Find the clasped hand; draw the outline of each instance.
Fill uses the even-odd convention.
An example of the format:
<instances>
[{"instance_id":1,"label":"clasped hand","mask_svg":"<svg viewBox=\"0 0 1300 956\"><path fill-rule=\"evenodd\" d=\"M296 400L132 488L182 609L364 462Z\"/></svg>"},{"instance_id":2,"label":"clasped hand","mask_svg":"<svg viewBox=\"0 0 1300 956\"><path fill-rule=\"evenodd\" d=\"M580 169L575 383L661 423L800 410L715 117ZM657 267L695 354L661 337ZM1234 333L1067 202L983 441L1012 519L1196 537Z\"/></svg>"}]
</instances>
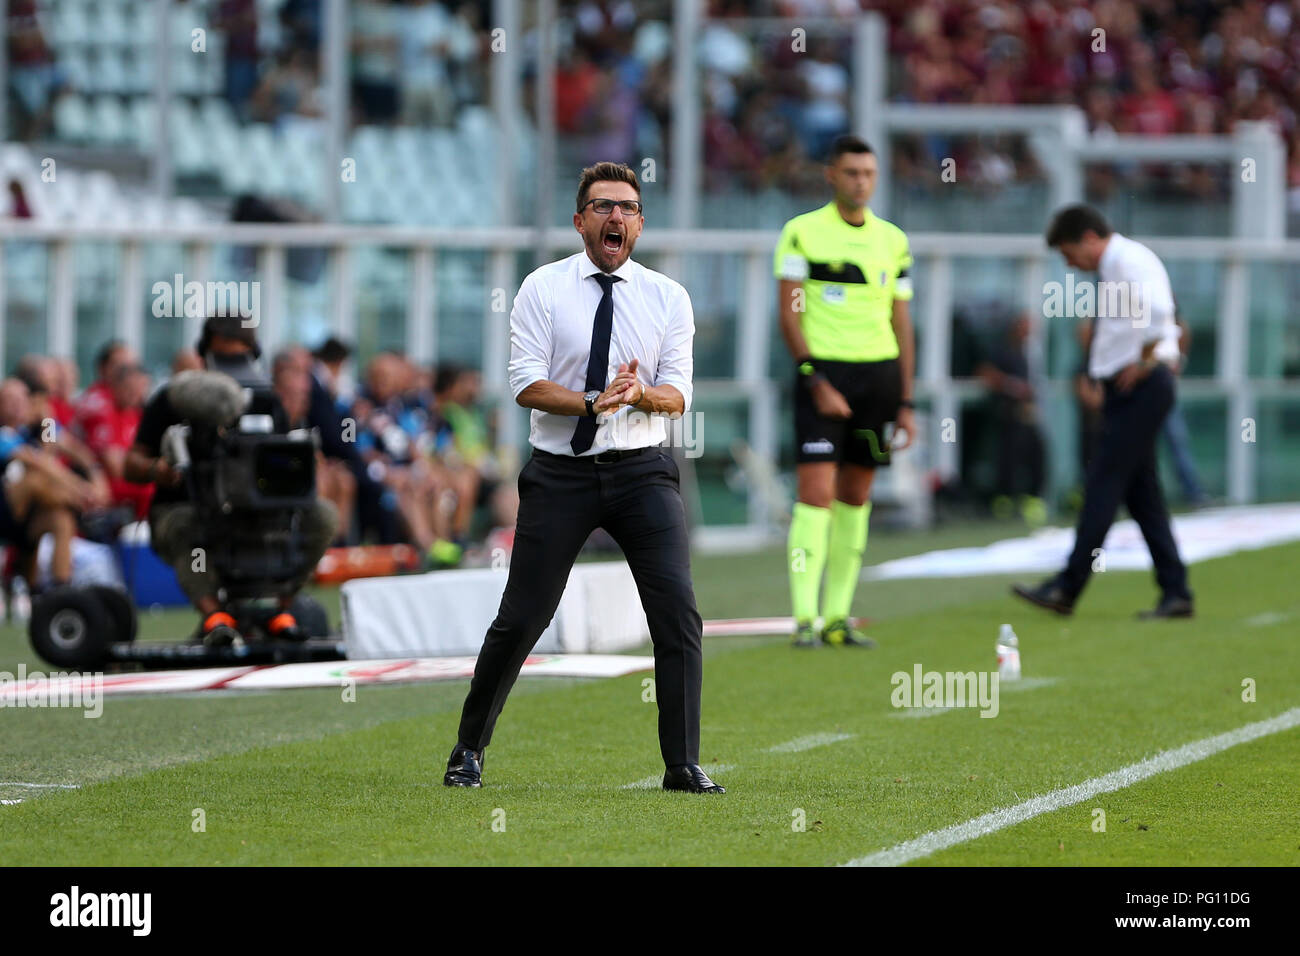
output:
<instances>
[{"instance_id":1,"label":"clasped hand","mask_svg":"<svg viewBox=\"0 0 1300 956\"><path fill-rule=\"evenodd\" d=\"M621 364L612 382L593 404L595 411L599 413L615 410L625 405L635 405L644 397L645 387L637 380L637 369L639 360L634 359L629 363Z\"/></svg>"}]
</instances>

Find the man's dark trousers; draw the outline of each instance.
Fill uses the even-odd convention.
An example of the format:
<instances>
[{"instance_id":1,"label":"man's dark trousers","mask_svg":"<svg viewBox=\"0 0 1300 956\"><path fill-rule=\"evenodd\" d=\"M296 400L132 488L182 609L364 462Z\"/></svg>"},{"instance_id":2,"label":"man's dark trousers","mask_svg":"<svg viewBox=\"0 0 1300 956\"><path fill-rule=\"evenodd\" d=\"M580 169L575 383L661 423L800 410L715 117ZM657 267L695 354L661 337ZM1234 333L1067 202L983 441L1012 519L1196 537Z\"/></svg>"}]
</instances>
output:
<instances>
[{"instance_id":1,"label":"man's dark trousers","mask_svg":"<svg viewBox=\"0 0 1300 956\"><path fill-rule=\"evenodd\" d=\"M1161 363L1129 392L1121 392L1110 382L1106 382L1101 435L1086 477L1083 511L1077 527L1075 548L1064 571L1057 577L1057 582L1073 599L1083 590L1091 573L1096 549L1101 548L1121 502L1138 525L1151 554L1158 584L1164 596L1190 599L1186 571L1176 547L1158 477L1156 461L1156 442L1162 424L1175 400L1174 377L1168 367Z\"/></svg>"},{"instance_id":2,"label":"man's dark trousers","mask_svg":"<svg viewBox=\"0 0 1300 956\"><path fill-rule=\"evenodd\" d=\"M536 450L519 475L520 504L508 580L497 617L488 630L462 714L458 741L480 751L489 744L496 722L523 663L553 617L575 559L593 529L603 527L623 549L635 579L648 621L654 648L660 746L666 766L698 763L702 669L702 622L696 606L690 572L688 535L676 464L668 454L654 447L616 462L598 464L589 457L555 456Z\"/></svg>"}]
</instances>

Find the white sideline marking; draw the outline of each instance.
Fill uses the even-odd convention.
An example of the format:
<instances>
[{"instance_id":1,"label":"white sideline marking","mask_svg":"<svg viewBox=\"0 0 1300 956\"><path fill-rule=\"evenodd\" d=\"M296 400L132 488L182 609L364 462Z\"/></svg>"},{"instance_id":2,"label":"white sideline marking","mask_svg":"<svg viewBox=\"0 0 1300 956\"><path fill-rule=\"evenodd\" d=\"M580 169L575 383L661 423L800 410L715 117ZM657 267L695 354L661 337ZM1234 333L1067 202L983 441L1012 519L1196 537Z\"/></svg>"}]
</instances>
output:
<instances>
[{"instance_id":1,"label":"white sideline marking","mask_svg":"<svg viewBox=\"0 0 1300 956\"><path fill-rule=\"evenodd\" d=\"M25 801L21 799L0 799L0 805L13 805L20 804Z\"/></svg>"},{"instance_id":2,"label":"white sideline marking","mask_svg":"<svg viewBox=\"0 0 1300 956\"><path fill-rule=\"evenodd\" d=\"M21 782L0 782L0 787L17 787L40 788L79 789L79 785Z\"/></svg>"},{"instance_id":3,"label":"white sideline marking","mask_svg":"<svg viewBox=\"0 0 1300 956\"><path fill-rule=\"evenodd\" d=\"M999 682L999 692L1004 693L1033 690L1054 685L1059 682L1060 678L1050 677L1039 677L1037 678L1025 678L1012 681ZM933 707L913 707L898 709L891 712L890 717L906 719L915 719L932 717L955 711L969 708L937 706Z\"/></svg>"},{"instance_id":4,"label":"white sideline marking","mask_svg":"<svg viewBox=\"0 0 1300 956\"><path fill-rule=\"evenodd\" d=\"M899 866L954 846L1026 821L1042 814L1078 804L1097 795L1126 788L1150 777L1200 761L1237 745L1300 726L1300 706L1270 719L1254 723L1171 750L1163 751L1150 758L1073 786L1057 790L944 829L933 831L885 850L849 861L845 866Z\"/></svg>"},{"instance_id":5,"label":"white sideline marking","mask_svg":"<svg viewBox=\"0 0 1300 956\"><path fill-rule=\"evenodd\" d=\"M1280 623L1290 619L1294 615L1289 612L1264 612L1248 618L1243 622L1248 626L1255 627L1269 626Z\"/></svg>"},{"instance_id":6,"label":"white sideline marking","mask_svg":"<svg viewBox=\"0 0 1300 956\"><path fill-rule=\"evenodd\" d=\"M855 734L841 733L819 733L802 737L768 748L768 753L797 753L853 738Z\"/></svg>"},{"instance_id":7,"label":"white sideline marking","mask_svg":"<svg viewBox=\"0 0 1300 956\"><path fill-rule=\"evenodd\" d=\"M1031 677L1012 681L999 681L999 688L1000 693L1032 690L1054 685L1059 682L1060 678L1050 677Z\"/></svg>"},{"instance_id":8,"label":"white sideline marking","mask_svg":"<svg viewBox=\"0 0 1300 956\"><path fill-rule=\"evenodd\" d=\"M660 773L622 786L622 789L659 789L662 785L664 774ZM705 764L700 768L710 776L732 770L734 766L725 764Z\"/></svg>"}]
</instances>

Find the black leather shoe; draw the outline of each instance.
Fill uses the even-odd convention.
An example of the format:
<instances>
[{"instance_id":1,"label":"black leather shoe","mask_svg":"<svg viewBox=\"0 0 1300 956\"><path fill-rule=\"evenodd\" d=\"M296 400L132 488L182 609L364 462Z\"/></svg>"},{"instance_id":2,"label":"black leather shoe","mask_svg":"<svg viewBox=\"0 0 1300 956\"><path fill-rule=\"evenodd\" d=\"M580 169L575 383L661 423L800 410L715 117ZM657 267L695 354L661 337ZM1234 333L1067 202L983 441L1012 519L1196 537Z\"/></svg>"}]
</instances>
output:
<instances>
[{"instance_id":1,"label":"black leather shoe","mask_svg":"<svg viewBox=\"0 0 1300 956\"><path fill-rule=\"evenodd\" d=\"M1011 590L1014 595L1039 607L1047 609L1064 616L1072 615L1074 600L1065 591L1051 580L1034 587L1022 585L1013 585Z\"/></svg>"},{"instance_id":2,"label":"black leather shoe","mask_svg":"<svg viewBox=\"0 0 1300 956\"><path fill-rule=\"evenodd\" d=\"M1167 596L1163 596L1156 608L1139 612L1138 617L1143 620L1170 618L1190 618L1194 616L1194 607L1192 599Z\"/></svg>"},{"instance_id":3,"label":"black leather shoe","mask_svg":"<svg viewBox=\"0 0 1300 956\"><path fill-rule=\"evenodd\" d=\"M484 757L482 751L474 751L459 742L451 753L444 779L444 786L478 788L482 786L481 776Z\"/></svg>"},{"instance_id":4,"label":"black leather shoe","mask_svg":"<svg viewBox=\"0 0 1300 956\"><path fill-rule=\"evenodd\" d=\"M699 765L681 765L667 768L663 781L662 788L667 791L677 791L695 793L724 794L725 788L713 782L702 769Z\"/></svg>"}]
</instances>

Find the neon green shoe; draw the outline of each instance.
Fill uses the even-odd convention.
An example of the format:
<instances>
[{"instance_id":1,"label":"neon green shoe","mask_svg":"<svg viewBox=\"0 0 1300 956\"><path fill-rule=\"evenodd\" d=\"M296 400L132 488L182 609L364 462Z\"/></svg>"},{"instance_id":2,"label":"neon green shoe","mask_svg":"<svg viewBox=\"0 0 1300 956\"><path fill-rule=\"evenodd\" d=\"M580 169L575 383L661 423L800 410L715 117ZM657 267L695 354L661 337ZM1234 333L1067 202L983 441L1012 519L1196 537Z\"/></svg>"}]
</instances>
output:
<instances>
[{"instance_id":1,"label":"neon green shoe","mask_svg":"<svg viewBox=\"0 0 1300 956\"><path fill-rule=\"evenodd\" d=\"M804 649L817 647L816 633L811 621L797 622L796 631L793 637L792 643L792 647Z\"/></svg>"},{"instance_id":2,"label":"neon green shoe","mask_svg":"<svg viewBox=\"0 0 1300 956\"><path fill-rule=\"evenodd\" d=\"M829 623L823 630L821 636L822 643L832 646L846 646L870 648L876 647L876 643L861 632L853 628L848 620L843 619Z\"/></svg>"},{"instance_id":3,"label":"neon green shoe","mask_svg":"<svg viewBox=\"0 0 1300 956\"><path fill-rule=\"evenodd\" d=\"M1025 495L1020 498L1020 512L1022 517L1031 528L1041 527L1046 523L1048 515L1045 503L1041 497Z\"/></svg>"},{"instance_id":4,"label":"neon green shoe","mask_svg":"<svg viewBox=\"0 0 1300 956\"><path fill-rule=\"evenodd\" d=\"M430 563L436 568L454 568L460 564L463 556L463 550L461 546L452 541L439 539L429 547L428 555Z\"/></svg>"}]
</instances>

